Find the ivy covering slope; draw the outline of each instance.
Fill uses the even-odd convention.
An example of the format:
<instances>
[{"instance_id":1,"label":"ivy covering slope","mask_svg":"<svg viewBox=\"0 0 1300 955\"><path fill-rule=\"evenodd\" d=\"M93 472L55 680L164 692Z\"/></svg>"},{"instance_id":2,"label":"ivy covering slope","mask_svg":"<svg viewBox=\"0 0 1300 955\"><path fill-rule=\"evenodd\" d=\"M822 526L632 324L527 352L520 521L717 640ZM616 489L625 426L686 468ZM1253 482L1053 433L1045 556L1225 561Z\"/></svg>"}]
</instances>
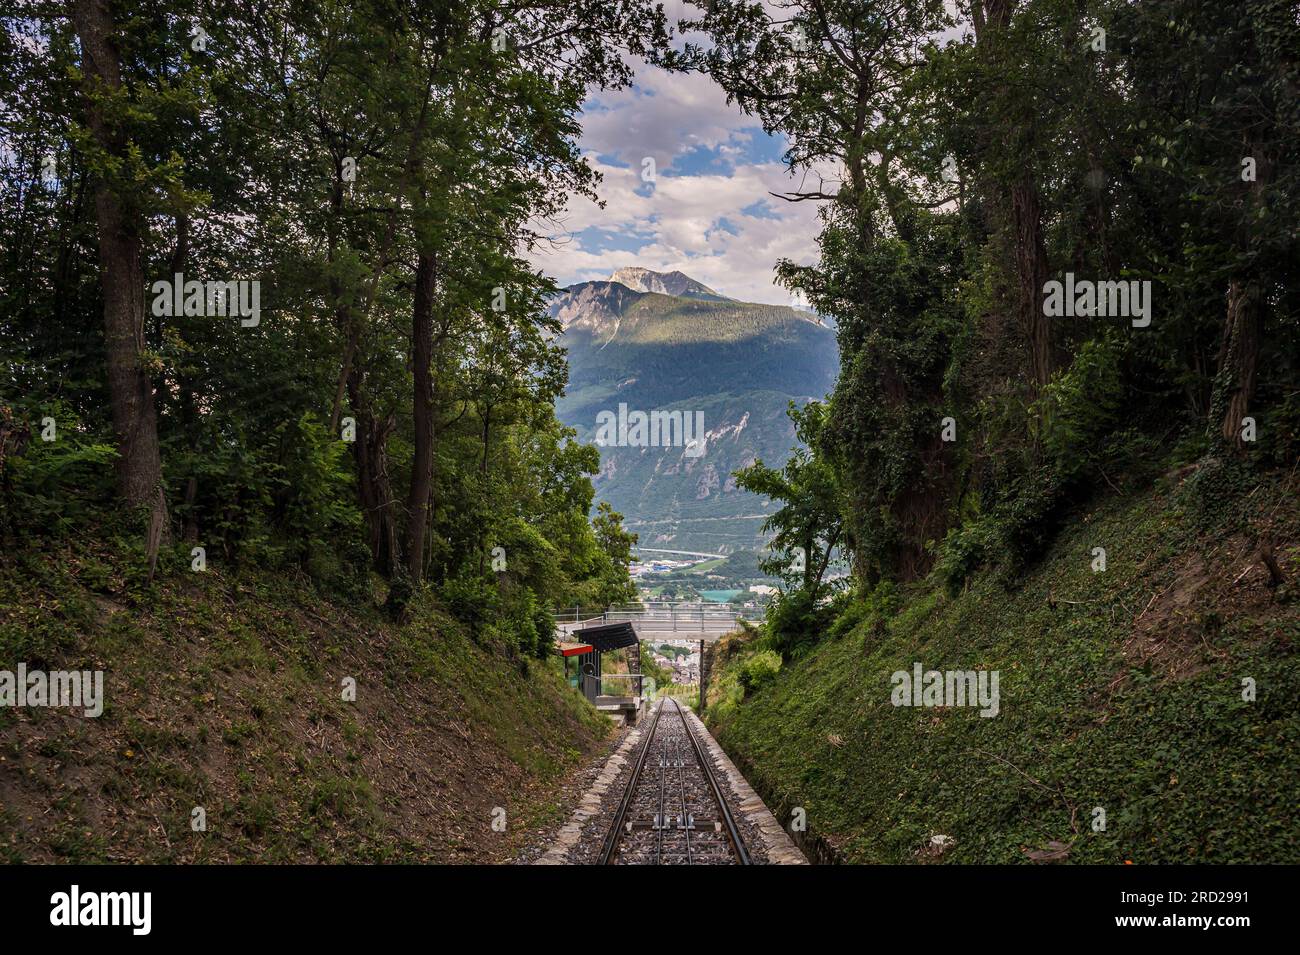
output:
<instances>
[{"instance_id":1,"label":"ivy covering slope","mask_svg":"<svg viewBox=\"0 0 1300 955\"><path fill-rule=\"evenodd\" d=\"M794 806L807 810L808 835L840 861L1005 863L1057 857L1083 863L1283 862L1300 857L1293 801L1300 778L1300 671L1297 666L1300 614L1294 582L1300 569L1300 519L1294 475L1275 474L1259 479L1212 460L1187 476L1174 475L1149 491L1110 498L1081 511L1066 526L1043 560L1014 582L981 572L953 597L937 577L898 591L886 587L840 605L844 612L818 645L782 664L758 635L730 638L710 689L710 725L775 811L788 823ZM999 670L1000 713L985 718L973 707L911 708L891 705L892 673L924 669ZM1269 516L1281 541L1275 558L1291 583L1274 589L1245 528L1260 515ZM1092 548L1104 544L1109 558L1105 572L1092 571ZM1254 680L1256 700L1243 700L1244 679ZM1105 812L1105 831L1093 831L1098 806Z\"/></svg>"}]
</instances>

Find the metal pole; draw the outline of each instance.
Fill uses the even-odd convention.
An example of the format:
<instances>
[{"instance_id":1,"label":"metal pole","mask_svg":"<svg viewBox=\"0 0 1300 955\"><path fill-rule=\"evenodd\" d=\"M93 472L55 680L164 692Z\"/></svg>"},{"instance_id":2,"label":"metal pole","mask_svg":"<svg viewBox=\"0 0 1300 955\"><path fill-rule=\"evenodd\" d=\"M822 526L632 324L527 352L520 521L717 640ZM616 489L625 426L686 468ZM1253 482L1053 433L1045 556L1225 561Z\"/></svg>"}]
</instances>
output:
<instances>
[{"instance_id":1,"label":"metal pole","mask_svg":"<svg viewBox=\"0 0 1300 955\"><path fill-rule=\"evenodd\" d=\"M704 655L704 642L702 638L699 643L699 664L698 677L700 685L699 694L699 712L703 714L705 703Z\"/></svg>"}]
</instances>

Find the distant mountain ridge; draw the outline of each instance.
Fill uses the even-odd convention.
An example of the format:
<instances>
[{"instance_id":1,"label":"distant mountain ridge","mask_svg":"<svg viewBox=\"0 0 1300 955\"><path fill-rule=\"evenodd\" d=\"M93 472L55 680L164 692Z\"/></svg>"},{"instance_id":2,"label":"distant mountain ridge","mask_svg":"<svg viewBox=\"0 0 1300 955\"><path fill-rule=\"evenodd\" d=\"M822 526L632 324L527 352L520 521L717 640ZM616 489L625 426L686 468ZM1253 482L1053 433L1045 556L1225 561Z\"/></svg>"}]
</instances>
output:
<instances>
[{"instance_id":1,"label":"distant mountain ridge","mask_svg":"<svg viewBox=\"0 0 1300 955\"><path fill-rule=\"evenodd\" d=\"M573 324L593 330L605 329L615 322L621 314L645 294L620 283L609 281L593 281L575 285L563 290L551 303L550 314L561 322L562 327L567 330Z\"/></svg>"},{"instance_id":2,"label":"distant mountain ridge","mask_svg":"<svg viewBox=\"0 0 1300 955\"><path fill-rule=\"evenodd\" d=\"M718 300L727 300L725 297L679 271L660 273L639 267L625 267L617 270L612 274L609 281L619 283L639 292L650 292L674 296Z\"/></svg>"},{"instance_id":3,"label":"distant mountain ridge","mask_svg":"<svg viewBox=\"0 0 1300 955\"><path fill-rule=\"evenodd\" d=\"M839 361L833 333L813 315L783 306L747 303L729 299L683 273L634 268L617 270L610 279L580 283L561 291L549 307L564 329L561 341L569 354L570 380L565 396L557 403L557 414L586 441L593 441L600 412L618 413L621 403L630 411L703 411L706 435L703 454L689 456L682 447L602 447L602 470L595 480L598 496L623 513L629 528L640 533L642 545L720 552L761 547L765 541L760 529L771 504L738 488L731 473L759 458L772 465L784 463L796 441L785 412L788 403L820 399L832 388Z\"/></svg>"}]
</instances>

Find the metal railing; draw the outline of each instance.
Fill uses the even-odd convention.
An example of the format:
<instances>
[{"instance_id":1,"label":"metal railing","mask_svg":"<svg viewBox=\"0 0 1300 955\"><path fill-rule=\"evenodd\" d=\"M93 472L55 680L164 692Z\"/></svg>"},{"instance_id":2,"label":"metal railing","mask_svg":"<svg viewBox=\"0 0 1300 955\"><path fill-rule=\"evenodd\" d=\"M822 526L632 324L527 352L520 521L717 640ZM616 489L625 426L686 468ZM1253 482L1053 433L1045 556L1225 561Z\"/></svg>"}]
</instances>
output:
<instances>
[{"instance_id":1,"label":"metal railing","mask_svg":"<svg viewBox=\"0 0 1300 955\"><path fill-rule=\"evenodd\" d=\"M763 618L763 610L759 608L739 608L732 605L707 602L683 602L647 601L639 603L620 604L601 609L577 606L554 611L553 616L557 624L569 624L598 625L608 623L631 622L641 628L658 632L679 632L686 634L693 632L715 633L735 629L741 620L759 623Z\"/></svg>"},{"instance_id":2,"label":"metal railing","mask_svg":"<svg viewBox=\"0 0 1300 955\"><path fill-rule=\"evenodd\" d=\"M729 614L748 618L759 619L763 616L763 607L746 608L727 603L720 603L712 601L656 601L655 600L612 605L606 610L620 612L647 612L671 610L684 611L702 611L708 613Z\"/></svg>"},{"instance_id":3,"label":"metal railing","mask_svg":"<svg viewBox=\"0 0 1300 955\"><path fill-rule=\"evenodd\" d=\"M658 688L655 679L645 674L619 673L606 673L599 676L592 674L580 674L578 688L590 701L602 696L629 696L636 699L643 700L654 698ZM621 680L619 679L635 680L635 693L630 692L632 687L628 686L629 692L624 694L610 692L614 687L606 688L605 680Z\"/></svg>"},{"instance_id":4,"label":"metal railing","mask_svg":"<svg viewBox=\"0 0 1300 955\"><path fill-rule=\"evenodd\" d=\"M611 610L606 613L605 618L609 623L632 622L638 629L687 634L701 632L724 632L736 628L738 616L733 610L712 610L685 608L673 608L669 610Z\"/></svg>"},{"instance_id":5,"label":"metal railing","mask_svg":"<svg viewBox=\"0 0 1300 955\"><path fill-rule=\"evenodd\" d=\"M735 618L758 622L764 620L765 610L762 606L748 608L731 604L708 601L691 602L683 601L649 601L637 604L619 605L611 609L634 611L638 609L644 609L649 612L654 611L673 610L679 612L688 612L698 611L708 614L730 615Z\"/></svg>"},{"instance_id":6,"label":"metal railing","mask_svg":"<svg viewBox=\"0 0 1300 955\"><path fill-rule=\"evenodd\" d=\"M562 608L552 611L552 615L556 622L583 622L594 619L598 620L602 618L607 609L605 606L592 605L588 606L576 606Z\"/></svg>"}]
</instances>

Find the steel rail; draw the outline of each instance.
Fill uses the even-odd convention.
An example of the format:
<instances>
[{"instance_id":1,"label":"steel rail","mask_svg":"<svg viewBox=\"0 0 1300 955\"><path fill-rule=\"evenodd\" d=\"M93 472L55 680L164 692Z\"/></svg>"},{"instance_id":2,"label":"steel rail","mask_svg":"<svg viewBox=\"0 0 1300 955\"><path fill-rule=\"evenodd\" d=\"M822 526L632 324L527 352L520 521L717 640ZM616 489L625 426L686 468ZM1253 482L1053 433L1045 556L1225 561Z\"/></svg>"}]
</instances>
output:
<instances>
[{"instance_id":1,"label":"steel rail","mask_svg":"<svg viewBox=\"0 0 1300 955\"><path fill-rule=\"evenodd\" d=\"M598 864L608 865L613 863L623 836L627 815L641 780L642 773L655 737L667 698L656 710L609 830L603 842ZM716 780L714 772L680 704L672 699L675 708L719 812L738 864L749 865L751 861L726 800ZM665 812L665 774L661 772L660 785L660 826L664 826ZM656 860L661 862L663 830L656 833ZM694 859L688 830L686 834L688 863ZM685 818L684 775L681 779L684 822ZM678 759L684 767L686 761Z\"/></svg>"},{"instance_id":2,"label":"steel rail","mask_svg":"<svg viewBox=\"0 0 1300 955\"><path fill-rule=\"evenodd\" d=\"M663 865L663 846L667 820L666 802L667 792L667 773L668 765L661 759L659 773L659 792L658 811L655 822L656 830L655 864Z\"/></svg>"},{"instance_id":3,"label":"steel rail","mask_svg":"<svg viewBox=\"0 0 1300 955\"><path fill-rule=\"evenodd\" d=\"M618 806L615 817L603 844L598 864L603 865L611 864L621 836L628 809L635 793L663 709L662 704L656 710L627 786Z\"/></svg>"},{"instance_id":4,"label":"steel rail","mask_svg":"<svg viewBox=\"0 0 1300 955\"><path fill-rule=\"evenodd\" d=\"M674 699L672 699L694 749L698 760L723 819L727 832L740 865L750 865L750 860L729 807L718 785L712 768L709 764L698 740L688 721L681 705Z\"/></svg>"},{"instance_id":5,"label":"steel rail","mask_svg":"<svg viewBox=\"0 0 1300 955\"><path fill-rule=\"evenodd\" d=\"M678 788L680 812L679 819L680 824L684 826L684 830L687 864L694 865L694 850L692 845L691 834L693 827L693 818L689 811L686 794L685 761L679 758Z\"/></svg>"}]
</instances>

